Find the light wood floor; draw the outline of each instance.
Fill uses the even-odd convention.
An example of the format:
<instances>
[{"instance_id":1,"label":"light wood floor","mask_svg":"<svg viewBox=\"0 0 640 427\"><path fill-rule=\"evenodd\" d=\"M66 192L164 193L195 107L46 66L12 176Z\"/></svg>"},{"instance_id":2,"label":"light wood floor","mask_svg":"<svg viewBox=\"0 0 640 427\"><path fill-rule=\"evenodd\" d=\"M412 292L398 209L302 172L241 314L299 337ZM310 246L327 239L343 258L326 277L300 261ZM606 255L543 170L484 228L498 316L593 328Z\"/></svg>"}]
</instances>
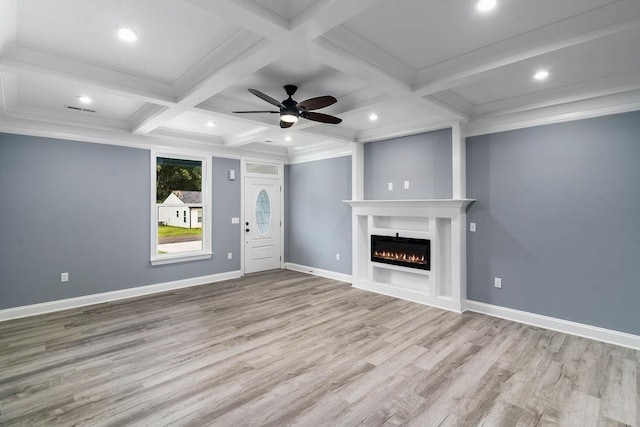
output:
<instances>
[{"instance_id":1,"label":"light wood floor","mask_svg":"<svg viewBox=\"0 0 640 427\"><path fill-rule=\"evenodd\" d=\"M472 313L458 314L358 290L340 282L287 271L273 271L240 279L146 297L0 323L0 425L208 425L231 426L254 425L321 425L510 426L558 425L565 426L639 426L640 352Z\"/></svg>"}]
</instances>

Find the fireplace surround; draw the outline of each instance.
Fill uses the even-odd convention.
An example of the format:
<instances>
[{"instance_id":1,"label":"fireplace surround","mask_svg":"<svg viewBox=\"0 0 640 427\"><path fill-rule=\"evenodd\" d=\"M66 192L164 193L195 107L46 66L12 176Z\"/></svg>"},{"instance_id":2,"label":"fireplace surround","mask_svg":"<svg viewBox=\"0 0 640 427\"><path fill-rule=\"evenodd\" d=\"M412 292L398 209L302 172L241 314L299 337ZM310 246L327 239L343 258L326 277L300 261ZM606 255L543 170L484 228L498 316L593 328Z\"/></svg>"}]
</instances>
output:
<instances>
[{"instance_id":1,"label":"fireplace surround","mask_svg":"<svg viewBox=\"0 0 640 427\"><path fill-rule=\"evenodd\" d=\"M468 199L424 199L422 200L351 200L343 201L352 207L353 223L353 269L352 282L354 287L426 304L457 312L462 312L466 288L466 241L465 237L466 209L474 200ZM402 257L395 255L383 257L391 260L372 259L374 236L397 237L415 240L429 241L429 245L428 268L416 268L412 265L400 264L393 262Z\"/></svg>"}]
</instances>

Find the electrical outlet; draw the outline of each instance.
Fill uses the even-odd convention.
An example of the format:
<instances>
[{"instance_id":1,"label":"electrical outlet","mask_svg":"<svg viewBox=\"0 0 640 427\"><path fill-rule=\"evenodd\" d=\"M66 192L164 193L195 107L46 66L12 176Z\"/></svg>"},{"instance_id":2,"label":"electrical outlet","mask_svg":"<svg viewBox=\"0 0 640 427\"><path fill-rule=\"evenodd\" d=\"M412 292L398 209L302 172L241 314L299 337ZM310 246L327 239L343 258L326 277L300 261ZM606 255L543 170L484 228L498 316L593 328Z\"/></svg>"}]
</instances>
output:
<instances>
[{"instance_id":1,"label":"electrical outlet","mask_svg":"<svg viewBox=\"0 0 640 427\"><path fill-rule=\"evenodd\" d=\"M404 181L404 189L409 189L410 186L410 182L408 181Z\"/></svg>"},{"instance_id":2,"label":"electrical outlet","mask_svg":"<svg viewBox=\"0 0 640 427\"><path fill-rule=\"evenodd\" d=\"M336 253L336 261L340 261L340 254L338 253Z\"/></svg>"},{"instance_id":3,"label":"electrical outlet","mask_svg":"<svg viewBox=\"0 0 640 427\"><path fill-rule=\"evenodd\" d=\"M494 281L494 286L497 288L502 288L502 283L501 278L495 278Z\"/></svg>"},{"instance_id":4,"label":"electrical outlet","mask_svg":"<svg viewBox=\"0 0 640 427\"><path fill-rule=\"evenodd\" d=\"M388 191L392 191L393 189L393 184L394 183L390 182L388 184Z\"/></svg>"},{"instance_id":5,"label":"electrical outlet","mask_svg":"<svg viewBox=\"0 0 640 427\"><path fill-rule=\"evenodd\" d=\"M233 256L232 252L229 252L228 255L228 260L230 260L234 257Z\"/></svg>"},{"instance_id":6,"label":"electrical outlet","mask_svg":"<svg viewBox=\"0 0 640 427\"><path fill-rule=\"evenodd\" d=\"M472 222L469 224L469 228L470 232L476 232L476 223Z\"/></svg>"},{"instance_id":7,"label":"electrical outlet","mask_svg":"<svg viewBox=\"0 0 640 427\"><path fill-rule=\"evenodd\" d=\"M69 280L69 273L67 272L62 272L60 276L60 280L62 283L70 281Z\"/></svg>"}]
</instances>

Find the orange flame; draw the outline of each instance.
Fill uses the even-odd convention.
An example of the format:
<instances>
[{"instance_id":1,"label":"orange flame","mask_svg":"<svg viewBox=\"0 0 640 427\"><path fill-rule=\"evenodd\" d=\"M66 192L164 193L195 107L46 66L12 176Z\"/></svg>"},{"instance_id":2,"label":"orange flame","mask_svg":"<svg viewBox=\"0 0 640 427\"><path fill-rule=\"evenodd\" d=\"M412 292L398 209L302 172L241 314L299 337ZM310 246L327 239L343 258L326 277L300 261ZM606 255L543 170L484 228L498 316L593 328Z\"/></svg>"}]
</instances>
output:
<instances>
[{"instance_id":1,"label":"orange flame","mask_svg":"<svg viewBox=\"0 0 640 427\"><path fill-rule=\"evenodd\" d=\"M374 250L374 257L390 260L418 264L422 264L426 265L425 256L420 256L413 254L410 255L405 253L397 252L386 251L382 251Z\"/></svg>"}]
</instances>

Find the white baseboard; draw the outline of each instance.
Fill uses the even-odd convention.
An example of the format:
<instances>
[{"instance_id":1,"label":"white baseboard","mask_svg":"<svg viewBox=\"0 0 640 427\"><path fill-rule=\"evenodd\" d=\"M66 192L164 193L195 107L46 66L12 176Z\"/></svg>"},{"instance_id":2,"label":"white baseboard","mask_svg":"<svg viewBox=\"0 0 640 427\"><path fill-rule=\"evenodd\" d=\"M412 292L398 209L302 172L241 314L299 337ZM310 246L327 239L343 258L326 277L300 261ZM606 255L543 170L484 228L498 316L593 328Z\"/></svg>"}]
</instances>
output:
<instances>
[{"instance_id":1,"label":"white baseboard","mask_svg":"<svg viewBox=\"0 0 640 427\"><path fill-rule=\"evenodd\" d=\"M522 323L547 329L617 345L634 349L640 351L640 336L584 324L513 309L503 307L475 301L466 300L466 309L472 311Z\"/></svg>"},{"instance_id":2,"label":"white baseboard","mask_svg":"<svg viewBox=\"0 0 640 427\"><path fill-rule=\"evenodd\" d=\"M287 262L284 264L284 268L290 270L314 275L332 279L349 283L353 282L352 281L352 276L347 274L340 273L327 270L320 269Z\"/></svg>"},{"instance_id":3,"label":"white baseboard","mask_svg":"<svg viewBox=\"0 0 640 427\"><path fill-rule=\"evenodd\" d=\"M395 286L381 283L365 281L353 281L353 287L366 291L373 292L385 295L442 309L458 313L462 313L461 305L450 299L442 298L434 298L426 294L419 292Z\"/></svg>"},{"instance_id":4,"label":"white baseboard","mask_svg":"<svg viewBox=\"0 0 640 427\"><path fill-rule=\"evenodd\" d=\"M126 289L59 300L11 308L0 310L0 321L3 321L53 312L119 300L189 287L203 285L226 280L238 278L242 276L242 271L234 271L167 282L130 288Z\"/></svg>"}]
</instances>

